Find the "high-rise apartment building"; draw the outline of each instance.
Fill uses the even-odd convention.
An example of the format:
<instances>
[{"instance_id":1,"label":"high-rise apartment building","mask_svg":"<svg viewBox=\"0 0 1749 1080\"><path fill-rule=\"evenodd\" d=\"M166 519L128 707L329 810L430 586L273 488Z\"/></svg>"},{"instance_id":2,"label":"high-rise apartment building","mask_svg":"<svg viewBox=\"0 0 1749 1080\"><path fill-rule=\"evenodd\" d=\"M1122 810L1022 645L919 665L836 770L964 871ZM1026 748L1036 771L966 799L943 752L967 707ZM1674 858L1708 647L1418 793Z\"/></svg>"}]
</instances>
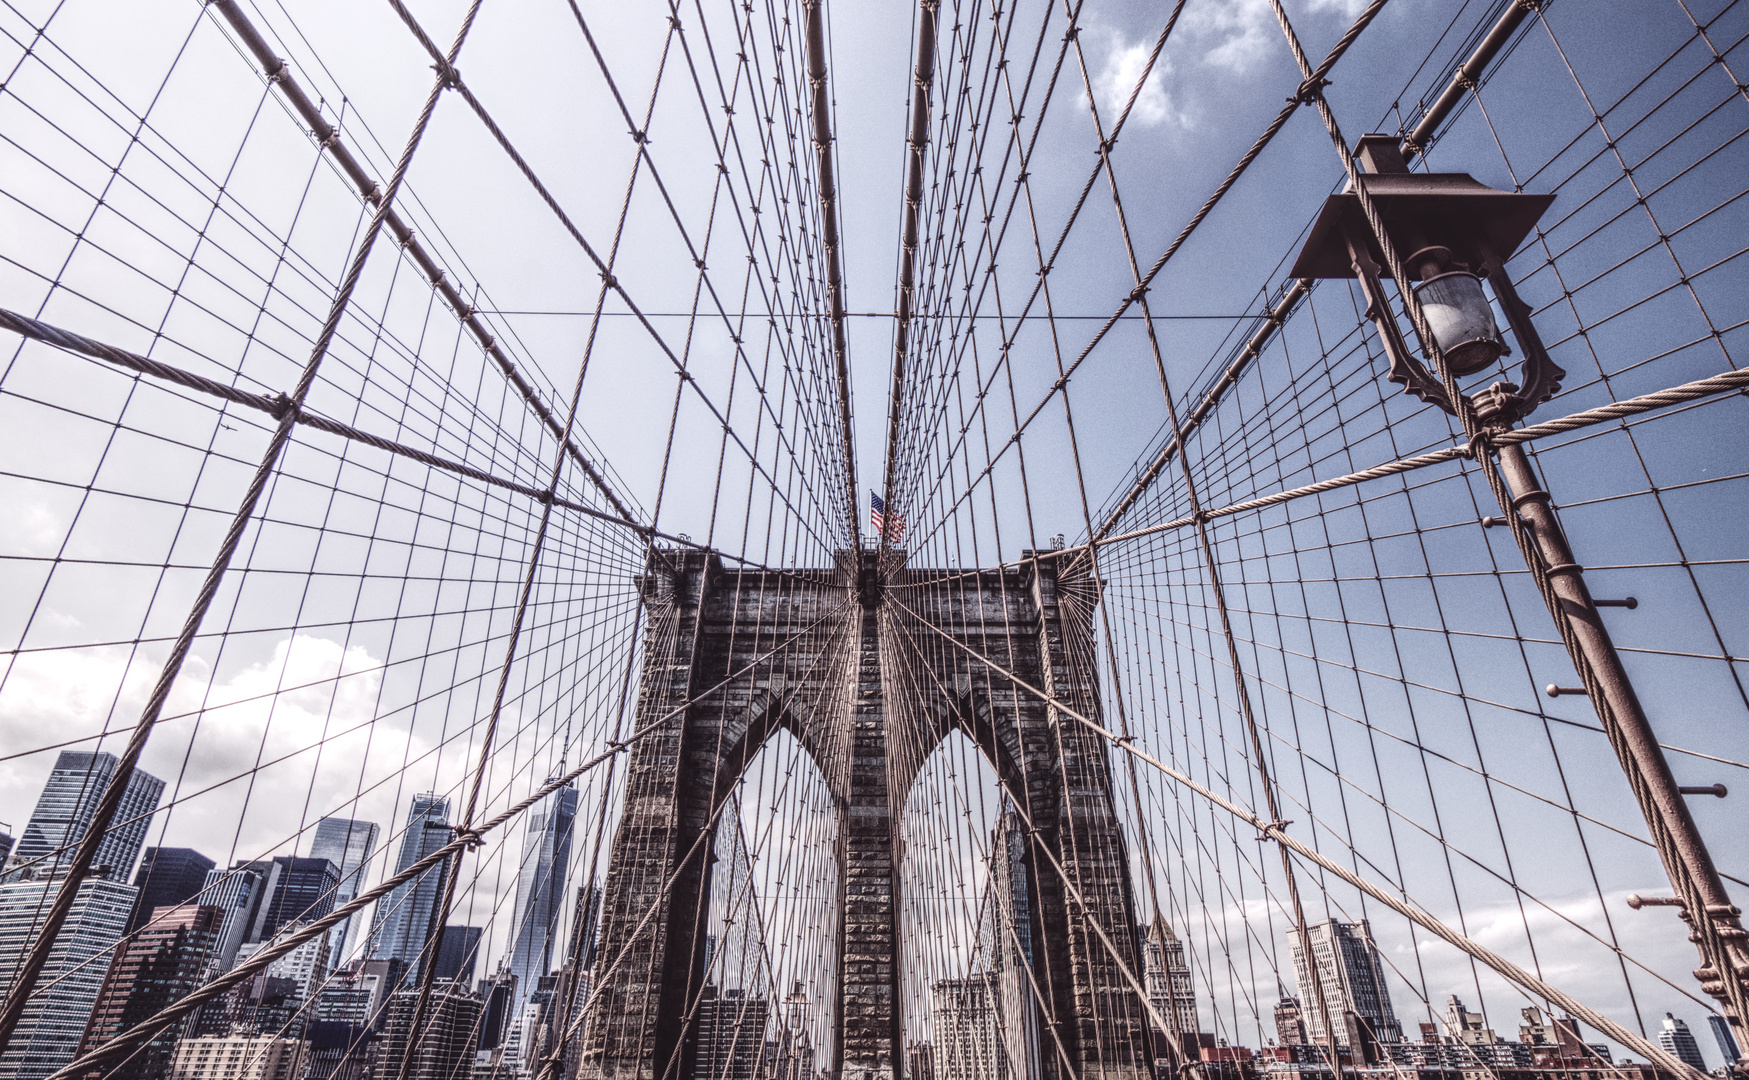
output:
<instances>
[{"instance_id":1,"label":"high-rise apartment building","mask_svg":"<svg viewBox=\"0 0 1749 1080\"><path fill-rule=\"evenodd\" d=\"M1683 1063L1703 1072L1707 1070L1697 1042L1684 1020L1676 1018L1667 1012L1657 1036L1660 1046Z\"/></svg>"},{"instance_id":2,"label":"high-rise apartment building","mask_svg":"<svg viewBox=\"0 0 1749 1080\"><path fill-rule=\"evenodd\" d=\"M295 980L260 971L202 1006L191 1023L191 1033L202 1036L219 1036L234 1032L276 1037L301 1038L307 1018L300 988Z\"/></svg>"},{"instance_id":3,"label":"high-rise apartment building","mask_svg":"<svg viewBox=\"0 0 1749 1080\"><path fill-rule=\"evenodd\" d=\"M59 756L30 819L13 850L3 879L9 881L30 880L56 876L72 859L91 822L99 799L120 766L116 756L105 752L62 751ZM165 782L137 768L133 772L113 820L114 825L99 844L90 874L124 883L133 870Z\"/></svg>"},{"instance_id":4,"label":"high-rise apartment building","mask_svg":"<svg viewBox=\"0 0 1749 1080\"><path fill-rule=\"evenodd\" d=\"M441 861L412 880L403 883L375 902L368 955L374 959L393 959L402 962L400 987L418 984L422 955L431 918L444 884L447 866ZM449 800L432 793L414 795L398 854L395 871L399 873L446 845L454 836L448 821Z\"/></svg>"},{"instance_id":5,"label":"high-rise apartment building","mask_svg":"<svg viewBox=\"0 0 1749 1080\"><path fill-rule=\"evenodd\" d=\"M215 865L213 860L192 849L181 848L147 847L132 884L140 891L125 932L131 936L144 925L152 912L158 908L174 908L193 903L204 888L207 874Z\"/></svg>"},{"instance_id":6,"label":"high-rise apartment building","mask_svg":"<svg viewBox=\"0 0 1749 1080\"><path fill-rule=\"evenodd\" d=\"M77 1053L83 1054L131 1029L196 989L204 980L225 914L219 907L187 904L151 910L142 930L118 949L110 966ZM168 1070L181 1027L174 1026L158 1033L123 1061L112 1064L104 1073L107 1080L158 1080Z\"/></svg>"},{"instance_id":7,"label":"high-rise apartment building","mask_svg":"<svg viewBox=\"0 0 1749 1080\"><path fill-rule=\"evenodd\" d=\"M111 952L120 941L137 895L135 888L112 879L94 878L82 883L4 1055L0 1055L0 1080L39 1080L71 1062L89 1022L109 966ZM64 883L44 880L26 880L0 885L0 998L10 991L12 978L27 951L36 943L42 915Z\"/></svg>"},{"instance_id":8,"label":"high-rise apartment building","mask_svg":"<svg viewBox=\"0 0 1749 1080\"><path fill-rule=\"evenodd\" d=\"M1183 944L1176 936L1162 914L1147 928L1143 938L1144 985L1153 1008L1173 1028L1159 1029L1160 1033L1180 1038L1197 1033L1200 1029L1193 983Z\"/></svg>"},{"instance_id":9,"label":"high-rise apartment building","mask_svg":"<svg viewBox=\"0 0 1749 1080\"><path fill-rule=\"evenodd\" d=\"M310 850L310 857L326 859L336 867L339 877L333 907L339 907L353 900L363 890L365 877L380 836L380 826L374 822L327 816L317 823ZM331 933L330 955L336 964L349 959L353 927L362 925L362 920L355 915L335 927Z\"/></svg>"},{"instance_id":10,"label":"high-rise apartment building","mask_svg":"<svg viewBox=\"0 0 1749 1080\"><path fill-rule=\"evenodd\" d=\"M1382 963L1366 920L1347 924L1333 919L1309 925L1305 930L1311 946L1312 961L1309 965L1299 933L1290 931L1290 945L1299 987L1299 998L1309 1042L1324 1043L1329 1036L1324 1023L1326 1011L1338 1044L1350 1045L1348 1014L1353 1014L1355 1024L1376 1043L1400 1042L1402 1032L1393 1012ZM1318 1007L1321 990L1324 1009Z\"/></svg>"},{"instance_id":11,"label":"high-rise apartment building","mask_svg":"<svg viewBox=\"0 0 1749 1080\"><path fill-rule=\"evenodd\" d=\"M483 1002L459 983L435 982L433 986L421 1030L413 1038L411 1065L405 1072L406 1080L471 1080ZM416 988L395 993L391 998L382 1037L376 1042L376 1076L398 1076L402 1060L407 1057L419 992Z\"/></svg>"},{"instance_id":12,"label":"high-rise apartment building","mask_svg":"<svg viewBox=\"0 0 1749 1080\"><path fill-rule=\"evenodd\" d=\"M513 920L510 964L525 1001L536 980L554 967L554 942L565 903L565 892L579 793L573 785L553 790L530 811L519 870Z\"/></svg>"},{"instance_id":13,"label":"high-rise apartment building","mask_svg":"<svg viewBox=\"0 0 1749 1080\"><path fill-rule=\"evenodd\" d=\"M940 980L933 985L932 1002L934 1080L1001 1080L1006 1074L997 996L991 979L980 975Z\"/></svg>"}]
</instances>

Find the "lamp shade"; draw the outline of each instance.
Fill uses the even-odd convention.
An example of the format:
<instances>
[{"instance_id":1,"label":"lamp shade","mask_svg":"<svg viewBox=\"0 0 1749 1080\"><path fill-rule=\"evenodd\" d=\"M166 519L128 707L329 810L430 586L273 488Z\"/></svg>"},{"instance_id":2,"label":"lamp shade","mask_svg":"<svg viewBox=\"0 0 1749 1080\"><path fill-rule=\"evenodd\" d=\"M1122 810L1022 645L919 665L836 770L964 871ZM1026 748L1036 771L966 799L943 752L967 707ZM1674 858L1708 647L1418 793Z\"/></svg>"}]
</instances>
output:
<instances>
[{"instance_id":1,"label":"lamp shade","mask_svg":"<svg viewBox=\"0 0 1749 1080\"><path fill-rule=\"evenodd\" d=\"M1468 376L1484 369L1496 361L1506 349L1477 275L1462 271L1451 271L1416 284L1415 290L1437 346L1454 376Z\"/></svg>"}]
</instances>

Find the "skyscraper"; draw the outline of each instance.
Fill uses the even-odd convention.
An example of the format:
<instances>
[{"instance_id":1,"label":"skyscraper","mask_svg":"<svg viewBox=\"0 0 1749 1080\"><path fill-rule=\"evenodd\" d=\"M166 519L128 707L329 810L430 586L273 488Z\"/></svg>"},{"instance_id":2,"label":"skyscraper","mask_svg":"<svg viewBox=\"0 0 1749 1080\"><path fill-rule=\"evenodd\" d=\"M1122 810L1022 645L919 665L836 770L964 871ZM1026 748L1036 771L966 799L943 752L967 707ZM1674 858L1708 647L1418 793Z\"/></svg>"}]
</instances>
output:
<instances>
[{"instance_id":1,"label":"skyscraper","mask_svg":"<svg viewBox=\"0 0 1749 1080\"><path fill-rule=\"evenodd\" d=\"M197 988L204 979L225 913L214 906L187 904L154 909L141 919L145 929L118 950L109 968L78 1051L82 1054L136 1026ZM158 1033L125 1060L112 1065L105 1074L109 1080L153 1080L167 1072L181 1029L179 1024Z\"/></svg>"},{"instance_id":2,"label":"skyscraper","mask_svg":"<svg viewBox=\"0 0 1749 1080\"><path fill-rule=\"evenodd\" d=\"M1660 1046L1684 1063L1702 1072L1706 1072L1706 1066L1696 1041L1686 1022L1667 1012L1657 1036Z\"/></svg>"},{"instance_id":3,"label":"skyscraper","mask_svg":"<svg viewBox=\"0 0 1749 1080\"><path fill-rule=\"evenodd\" d=\"M1382 964L1367 921L1345 923L1332 919L1309 925L1306 929L1316 966L1316 983L1297 932L1290 931L1290 945L1298 983L1304 1023L1310 1042L1323 1043L1328 1037L1318 999L1319 988L1338 1044L1350 1043L1344 1014L1353 1013L1358 1023L1378 1042L1391 1043L1401 1041L1401 1031L1391 1005Z\"/></svg>"},{"instance_id":4,"label":"skyscraper","mask_svg":"<svg viewBox=\"0 0 1749 1080\"><path fill-rule=\"evenodd\" d=\"M265 974L271 977L289 979L297 984L300 1000L307 1003L313 1000L325 983L329 972L333 966L330 961L328 936L322 935L304 942L290 952L270 962L265 969ZM245 944L238 953L239 963L267 945L265 942Z\"/></svg>"},{"instance_id":5,"label":"skyscraper","mask_svg":"<svg viewBox=\"0 0 1749 1080\"><path fill-rule=\"evenodd\" d=\"M1144 984L1154 1010L1172 1026L1172 1030L1164 1030L1160 1033L1180 1037L1196 1034L1200 1029L1193 984L1183 945L1161 914L1148 929L1143 940Z\"/></svg>"},{"instance_id":6,"label":"skyscraper","mask_svg":"<svg viewBox=\"0 0 1749 1080\"><path fill-rule=\"evenodd\" d=\"M327 859L337 868L339 883L334 895L334 907L339 907L353 900L363 890L365 875L379 838L380 828L377 823L336 817L325 817L317 824L310 851L310 857ZM362 920L354 915L334 928L331 934L330 954L334 962L339 963L345 959L350 948L353 926L362 924Z\"/></svg>"},{"instance_id":7,"label":"skyscraper","mask_svg":"<svg viewBox=\"0 0 1749 1080\"><path fill-rule=\"evenodd\" d=\"M1737 1042L1726 1018L1713 1012L1707 1019L1727 1065L1732 1065L1738 1060L1740 1053Z\"/></svg>"},{"instance_id":8,"label":"skyscraper","mask_svg":"<svg viewBox=\"0 0 1749 1080\"><path fill-rule=\"evenodd\" d=\"M192 849L180 848L147 847L133 883L140 892L126 929L128 935L134 934L157 908L175 908L193 902L204 888L207 873L215 868L215 861Z\"/></svg>"},{"instance_id":9,"label":"skyscraper","mask_svg":"<svg viewBox=\"0 0 1749 1080\"><path fill-rule=\"evenodd\" d=\"M447 925L443 929L437 955L435 978L472 984L480 950L482 927Z\"/></svg>"},{"instance_id":10,"label":"skyscraper","mask_svg":"<svg viewBox=\"0 0 1749 1080\"><path fill-rule=\"evenodd\" d=\"M52 876L69 863L91 822L97 803L119 766L116 756L105 752L62 751L8 863L5 881L29 880ZM124 882L133 869L164 786L164 781L135 768L113 820L113 827L99 844L92 866L92 875Z\"/></svg>"},{"instance_id":11,"label":"skyscraper","mask_svg":"<svg viewBox=\"0 0 1749 1080\"><path fill-rule=\"evenodd\" d=\"M273 885L249 938L253 941L269 941L286 925L293 922L312 922L325 916L333 910L339 877L336 866L325 858L278 856L271 860L278 870L273 876Z\"/></svg>"},{"instance_id":12,"label":"skyscraper","mask_svg":"<svg viewBox=\"0 0 1749 1080\"><path fill-rule=\"evenodd\" d=\"M526 1000L537 979L553 967L554 942L565 899L565 888L579 794L575 787L568 785L550 792L531 812L525 836L517 884L510 969L517 977L522 1000Z\"/></svg>"},{"instance_id":13,"label":"skyscraper","mask_svg":"<svg viewBox=\"0 0 1749 1080\"><path fill-rule=\"evenodd\" d=\"M106 975L110 953L121 938L138 892L131 886L101 877L83 881L8 1047L0 1059L0 1080L39 1080L72 1061L90 1018ZM0 885L0 998L11 990L11 980L24 955L36 942L42 914L63 883L43 880L26 880Z\"/></svg>"},{"instance_id":14,"label":"skyscraper","mask_svg":"<svg viewBox=\"0 0 1749 1080\"><path fill-rule=\"evenodd\" d=\"M266 890L264 876L244 863L229 871L209 870L199 899L200 903L219 907L224 913L211 965L213 974L223 973L232 967L260 908Z\"/></svg>"},{"instance_id":15,"label":"skyscraper","mask_svg":"<svg viewBox=\"0 0 1749 1080\"><path fill-rule=\"evenodd\" d=\"M124 883L137 859L164 783L137 768L127 785L112 830L99 842L90 877L82 883L4 1055L0 1055L0 1080L30 1080L47 1075L71 1061L89 1021L109 965L109 955L123 935L139 891ZM4 996L23 957L36 944L41 916L62 886L65 867L90 826L98 800L119 765L115 755L104 753L65 751L60 754L8 866L0 892L0 996Z\"/></svg>"},{"instance_id":16,"label":"skyscraper","mask_svg":"<svg viewBox=\"0 0 1749 1080\"><path fill-rule=\"evenodd\" d=\"M378 959L394 959L402 962L400 987L415 983L420 975L421 956L433 911L444 885L447 863L441 861L411 881L404 882L376 902L371 931L371 957ZM397 874L446 845L454 836L448 821L449 800L432 793L414 795L395 865Z\"/></svg>"},{"instance_id":17,"label":"skyscraper","mask_svg":"<svg viewBox=\"0 0 1749 1080\"><path fill-rule=\"evenodd\" d=\"M999 1010L1003 1060L1022 1075L1015 1080L1035 1080L1043 1074L1039 1010L1032 983L1033 931L1026 859L1026 827L1017 812L1007 805L992 832L990 877L979 947L986 947L992 959L997 1006Z\"/></svg>"}]
</instances>

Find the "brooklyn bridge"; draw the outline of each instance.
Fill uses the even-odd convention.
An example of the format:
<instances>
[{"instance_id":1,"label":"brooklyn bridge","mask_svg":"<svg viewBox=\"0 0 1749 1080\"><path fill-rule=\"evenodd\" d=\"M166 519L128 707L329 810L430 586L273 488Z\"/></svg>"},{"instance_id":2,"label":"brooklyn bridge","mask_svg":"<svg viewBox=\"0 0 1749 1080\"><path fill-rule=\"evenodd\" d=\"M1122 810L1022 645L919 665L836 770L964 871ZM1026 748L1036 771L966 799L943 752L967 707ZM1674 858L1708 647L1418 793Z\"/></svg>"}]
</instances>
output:
<instances>
[{"instance_id":1,"label":"brooklyn bridge","mask_svg":"<svg viewBox=\"0 0 1749 1080\"><path fill-rule=\"evenodd\" d=\"M1749 5L1733 0L861 0L297 0L7 0L0 8L0 1080L1691 1080L1749 1076L1749 828L1749 368Z\"/></svg>"}]
</instances>

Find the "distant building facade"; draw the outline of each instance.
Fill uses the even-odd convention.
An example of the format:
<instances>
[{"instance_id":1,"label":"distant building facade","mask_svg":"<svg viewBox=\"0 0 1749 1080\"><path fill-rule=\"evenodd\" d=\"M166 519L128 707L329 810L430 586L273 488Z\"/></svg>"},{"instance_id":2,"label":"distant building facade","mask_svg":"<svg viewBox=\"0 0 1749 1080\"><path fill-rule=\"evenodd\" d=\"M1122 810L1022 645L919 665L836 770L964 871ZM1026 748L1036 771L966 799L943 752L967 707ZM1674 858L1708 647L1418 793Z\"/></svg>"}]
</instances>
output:
<instances>
[{"instance_id":1,"label":"distant building facade","mask_svg":"<svg viewBox=\"0 0 1749 1080\"><path fill-rule=\"evenodd\" d=\"M207 873L215 868L214 861L197 851L187 848L147 847L133 882L139 894L125 931L130 936L140 929L154 910L160 908L174 908L194 902L204 888Z\"/></svg>"},{"instance_id":2,"label":"distant building facade","mask_svg":"<svg viewBox=\"0 0 1749 1080\"><path fill-rule=\"evenodd\" d=\"M80 884L73 903L5 1053L0 1056L0 1080L36 1080L71 1062L90 1020L111 961L111 953L124 934L140 892L125 882L134 867L164 784L143 770L134 770L115 817L118 823L98 845L90 876ZM9 991L13 973L36 942L41 915L54 900L76 849L90 828L98 801L120 764L113 754L67 751L60 754L30 819L14 848L0 886L0 996Z\"/></svg>"},{"instance_id":3,"label":"distant building facade","mask_svg":"<svg viewBox=\"0 0 1749 1080\"><path fill-rule=\"evenodd\" d=\"M970 977L938 980L932 988L933 1058L934 1080L1000 1080L1003 1076L1003 1048L998 1007L991 979L975 975Z\"/></svg>"},{"instance_id":4,"label":"distant building facade","mask_svg":"<svg viewBox=\"0 0 1749 1080\"><path fill-rule=\"evenodd\" d=\"M1160 1032L1180 1037L1200 1031L1193 984L1184 946L1162 915L1148 928L1143 938L1144 984L1150 1002L1163 1019L1174 1026L1173 1030Z\"/></svg>"},{"instance_id":5,"label":"distant building facade","mask_svg":"<svg viewBox=\"0 0 1749 1080\"><path fill-rule=\"evenodd\" d=\"M482 927L447 925L443 929L436 960L435 979L457 981L470 985L474 980L482 939Z\"/></svg>"},{"instance_id":6,"label":"distant building facade","mask_svg":"<svg viewBox=\"0 0 1749 1080\"><path fill-rule=\"evenodd\" d=\"M415 1039L412 1027L420 995L417 989L398 991L391 997L383 1033L376 1046L374 1075L396 1077L412 1043L412 1058L405 1080L472 1080L483 1002L459 983L435 982L430 995L424 1019Z\"/></svg>"},{"instance_id":7,"label":"distant building facade","mask_svg":"<svg viewBox=\"0 0 1749 1080\"><path fill-rule=\"evenodd\" d=\"M1355 1028L1363 1042L1390 1043L1401 1041L1401 1030L1391 1005L1383 965L1366 920L1348 924L1332 919L1306 926L1312 957L1306 957L1299 932L1290 932L1290 942L1308 1043L1324 1043L1331 1037L1325 1026L1326 1011L1338 1045L1353 1045ZM1318 995L1321 990L1324 1009L1320 1009Z\"/></svg>"},{"instance_id":8,"label":"distant building facade","mask_svg":"<svg viewBox=\"0 0 1749 1080\"><path fill-rule=\"evenodd\" d=\"M105 752L61 751L29 820L9 857L3 881L38 880L55 877L69 864L92 821L99 800L119 767L117 756ZM165 782L137 768L133 771L113 820L114 824L97 847L90 875L122 882L132 873Z\"/></svg>"},{"instance_id":9,"label":"distant building facade","mask_svg":"<svg viewBox=\"0 0 1749 1080\"><path fill-rule=\"evenodd\" d=\"M770 999L737 988L719 989L708 982L701 992L695 1024L696 1056L693 1080L763 1080L767 1029L771 1011Z\"/></svg>"},{"instance_id":10,"label":"distant building facade","mask_svg":"<svg viewBox=\"0 0 1749 1080\"><path fill-rule=\"evenodd\" d=\"M339 880L334 896L333 907L337 908L355 899L364 887L364 878L380 837L380 826L373 822L337 817L326 817L317 823L309 856L327 860L335 866ZM353 926L363 924L360 918L352 916L335 927L331 933L330 954L335 965L349 959Z\"/></svg>"},{"instance_id":11,"label":"distant building facade","mask_svg":"<svg viewBox=\"0 0 1749 1080\"><path fill-rule=\"evenodd\" d=\"M534 981L554 967L554 943L565 902L565 892L579 793L575 786L567 785L551 791L530 811L518 876L512 931L510 971L517 976L523 1002L534 987Z\"/></svg>"},{"instance_id":12,"label":"distant building facade","mask_svg":"<svg viewBox=\"0 0 1749 1080\"><path fill-rule=\"evenodd\" d=\"M297 1080L302 1075L305 1043L300 1039L240 1034L188 1037L178 1045L171 1064L168 1080Z\"/></svg>"},{"instance_id":13,"label":"distant building facade","mask_svg":"<svg viewBox=\"0 0 1749 1080\"><path fill-rule=\"evenodd\" d=\"M1676 1018L1667 1012L1657 1036L1660 1046L1683 1063L1703 1072L1707 1070L1697 1042L1684 1020Z\"/></svg>"},{"instance_id":14,"label":"distant building facade","mask_svg":"<svg viewBox=\"0 0 1749 1080\"><path fill-rule=\"evenodd\" d=\"M368 956L373 959L400 960L400 987L417 983L432 911L438 900L445 879L446 865L443 861L392 890L375 903ZM437 794L425 793L414 795L394 870L399 873L443 847L454 837L449 821L449 801Z\"/></svg>"},{"instance_id":15,"label":"distant building facade","mask_svg":"<svg viewBox=\"0 0 1749 1080\"><path fill-rule=\"evenodd\" d=\"M223 911L211 906L189 904L153 909L142 931L118 950L109 968L77 1052L81 1055L124 1033L195 990L204 980L223 919ZM180 1032L180 1025L159 1032L123 1061L113 1063L104 1074L108 1080L158 1080L167 1072Z\"/></svg>"},{"instance_id":16,"label":"distant building facade","mask_svg":"<svg viewBox=\"0 0 1749 1080\"><path fill-rule=\"evenodd\" d=\"M0 1077L4 1080L39 1080L72 1061L87 1027L107 973L111 952L120 940L137 895L134 887L102 878L83 881L5 1053L0 1056ZM60 882L23 881L0 885L0 997L10 992L13 973L36 942L41 916L62 886Z\"/></svg>"}]
</instances>

